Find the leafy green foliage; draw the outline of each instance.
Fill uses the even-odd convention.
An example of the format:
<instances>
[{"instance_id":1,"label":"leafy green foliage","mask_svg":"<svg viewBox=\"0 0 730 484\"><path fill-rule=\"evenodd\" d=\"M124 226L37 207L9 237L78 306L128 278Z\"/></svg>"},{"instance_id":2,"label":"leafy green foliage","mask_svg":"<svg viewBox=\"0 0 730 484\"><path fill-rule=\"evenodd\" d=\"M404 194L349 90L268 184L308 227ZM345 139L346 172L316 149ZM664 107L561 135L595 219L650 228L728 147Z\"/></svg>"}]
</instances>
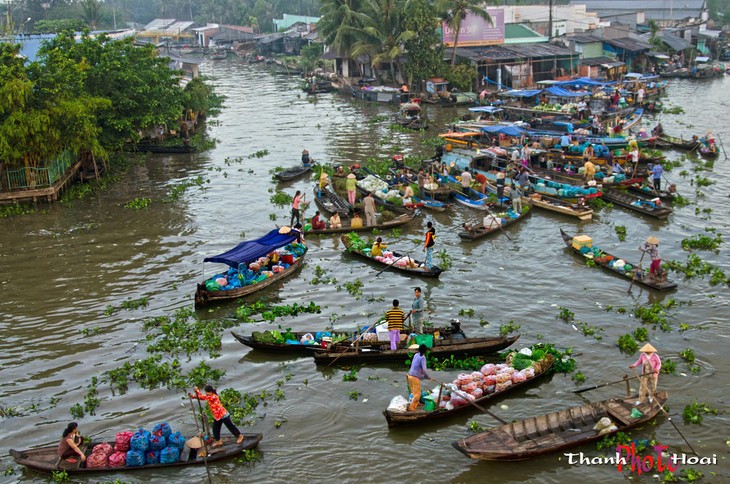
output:
<instances>
[{"instance_id":1,"label":"leafy green foliage","mask_svg":"<svg viewBox=\"0 0 730 484\"><path fill-rule=\"evenodd\" d=\"M682 249L687 251L692 250L700 250L717 251L722 241L722 237L719 233L714 237L698 234L692 237L683 239L681 242Z\"/></svg>"},{"instance_id":2,"label":"leafy green foliage","mask_svg":"<svg viewBox=\"0 0 730 484\"><path fill-rule=\"evenodd\" d=\"M615 226L615 231L620 241L625 241L626 236L627 232L626 231L626 227L622 225L619 225Z\"/></svg>"},{"instance_id":3,"label":"leafy green foliage","mask_svg":"<svg viewBox=\"0 0 730 484\"><path fill-rule=\"evenodd\" d=\"M449 270L452 266L452 258L445 249L443 249L435 254L437 259L439 260L438 267L444 270Z\"/></svg>"},{"instance_id":4,"label":"leafy green foliage","mask_svg":"<svg viewBox=\"0 0 730 484\"><path fill-rule=\"evenodd\" d=\"M686 361L691 364L695 362L696 357L695 356L694 350L691 348L687 348L679 352L679 356L683 358Z\"/></svg>"},{"instance_id":5,"label":"leafy green foliage","mask_svg":"<svg viewBox=\"0 0 730 484\"><path fill-rule=\"evenodd\" d=\"M506 336L512 333L519 331L521 325L516 323L512 320L508 321L510 322L500 325L499 332L500 336Z\"/></svg>"},{"instance_id":6,"label":"leafy green foliage","mask_svg":"<svg viewBox=\"0 0 730 484\"><path fill-rule=\"evenodd\" d=\"M621 351L628 354L632 354L636 352L639 348L638 344L634 338L629 332L619 337L617 344Z\"/></svg>"},{"instance_id":7,"label":"leafy green foliage","mask_svg":"<svg viewBox=\"0 0 730 484\"><path fill-rule=\"evenodd\" d=\"M152 200L147 198L139 198L135 197L134 199L126 203L123 207L136 210L145 209L151 204Z\"/></svg>"},{"instance_id":8,"label":"leafy green foliage","mask_svg":"<svg viewBox=\"0 0 730 484\"><path fill-rule=\"evenodd\" d=\"M685 406L682 415L686 424L701 424L703 420L703 415L717 415L718 411L705 403L694 401L690 404Z\"/></svg>"},{"instance_id":9,"label":"leafy green foliage","mask_svg":"<svg viewBox=\"0 0 730 484\"><path fill-rule=\"evenodd\" d=\"M345 373L343 376L343 381L348 382L352 382L357 381L358 377L357 378L358 368L351 368L349 372Z\"/></svg>"},{"instance_id":10,"label":"leafy green foliage","mask_svg":"<svg viewBox=\"0 0 730 484\"><path fill-rule=\"evenodd\" d=\"M570 321L574 320L575 316L574 312L567 308L562 306L559 306L559 313L556 317L557 319L561 319L566 322L570 322Z\"/></svg>"},{"instance_id":11,"label":"leafy green foliage","mask_svg":"<svg viewBox=\"0 0 730 484\"><path fill-rule=\"evenodd\" d=\"M468 425L469 430L474 433L479 433L484 431L483 427L475 420L471 420Z\"/></svg>"}]
</instances>

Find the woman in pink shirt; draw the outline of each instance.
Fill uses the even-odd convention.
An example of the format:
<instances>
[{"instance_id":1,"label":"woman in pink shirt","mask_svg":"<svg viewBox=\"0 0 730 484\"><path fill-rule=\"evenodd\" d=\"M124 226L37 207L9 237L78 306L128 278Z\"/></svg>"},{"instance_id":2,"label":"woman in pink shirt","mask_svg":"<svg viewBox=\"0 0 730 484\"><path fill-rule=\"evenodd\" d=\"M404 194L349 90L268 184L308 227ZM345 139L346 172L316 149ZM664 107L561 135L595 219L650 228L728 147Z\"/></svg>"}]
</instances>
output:
<instances>
[{"instance_id":1,"label":"woman in pink shirt","mask_svg":"<svg viewBox=\"0 0 730 484\"><path fill-rule=\"evenodd\" d=\"M293 199L292 208L292 212L291 217L290 226L294 226L294 220L296 217L296 224L300 223L300 212L299 208L301 203L303 202L304 196L298 189Z\"/></svg>"},{"instance_id":2,"label":"woman in pink shirt","mask_svg":"<svg viewBox=\"0 0 730 484\"><path fill-rule=\"evenodd\" d=\"M638 406L648 395L648 400L651 404L653 400L652 396L657 392L658 376L661 369L661 361L655 348L648 343L640 349L641 354L638 360L633 364L628 367L634 368L642 364L642 375L640 378L641 383L639 399L636 403ZM648 388L651 382L651 390Z\"/></svg>"}]
</instances>

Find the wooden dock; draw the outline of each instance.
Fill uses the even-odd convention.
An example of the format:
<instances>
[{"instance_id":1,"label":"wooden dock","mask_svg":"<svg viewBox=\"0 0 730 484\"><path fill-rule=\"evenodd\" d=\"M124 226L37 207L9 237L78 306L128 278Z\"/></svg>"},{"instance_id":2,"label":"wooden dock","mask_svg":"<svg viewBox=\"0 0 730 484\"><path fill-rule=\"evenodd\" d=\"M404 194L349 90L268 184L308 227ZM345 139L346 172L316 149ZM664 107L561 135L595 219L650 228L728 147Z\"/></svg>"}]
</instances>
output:
<instances>
[{"instance_id":1,"label":"wooden dock","mask_svg":"<svg viewBox=\"0 0 730 484\"><path fill-rule=\"evenodd\" d=\"M81 170L82 161L78 161L69 167L65 174L56 182L52 186L43 188L33 189L26 189L7 191L0 190L0 204L16 204L26 202L36 202L40 201L51 202L58 200L61 193L68 186L77 179Z\"/></svg>"}]
</instances>

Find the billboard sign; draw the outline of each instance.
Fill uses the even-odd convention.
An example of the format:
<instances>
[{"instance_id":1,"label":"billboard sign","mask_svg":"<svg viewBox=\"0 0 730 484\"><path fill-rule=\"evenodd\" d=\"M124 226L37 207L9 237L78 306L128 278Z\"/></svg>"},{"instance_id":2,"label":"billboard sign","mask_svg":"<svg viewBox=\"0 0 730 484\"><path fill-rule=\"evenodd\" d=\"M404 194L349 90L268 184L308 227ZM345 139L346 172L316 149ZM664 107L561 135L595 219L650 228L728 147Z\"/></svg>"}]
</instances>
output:
<instances>
[{"instance_id":1,"label":"billboard sign","mask_svg":"<svg viewBox=\"0 0 730 484\"><path fill-rule=\"evenodd\" d=\"M491 23L469 12L461 23L458 41L458 47L480 46L504 44L504 11L501 9L487 9L492 21ZM446 47L454 47L455 35L455 31L449 27L445 22L443 25L443 42Z\"/></svg>"}]
</instances>

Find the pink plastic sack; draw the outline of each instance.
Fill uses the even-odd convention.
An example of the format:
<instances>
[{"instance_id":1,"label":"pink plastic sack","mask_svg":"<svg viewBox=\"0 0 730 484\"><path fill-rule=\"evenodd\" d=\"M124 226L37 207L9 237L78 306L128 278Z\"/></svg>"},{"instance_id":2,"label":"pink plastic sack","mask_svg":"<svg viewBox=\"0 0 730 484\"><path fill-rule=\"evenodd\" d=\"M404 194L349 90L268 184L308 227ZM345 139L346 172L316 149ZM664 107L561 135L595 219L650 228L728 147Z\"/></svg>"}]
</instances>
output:
<instances>
[{"instance_id":1,"label":"pink plastic sack","mask_svg":"<svg viewBox=\"0 0 730 484\"><path fill-rule=\"evenodd\" d=\"M108 461L109 457L102 451L98 452L94 452L89 456L87 457L86 462L86 468L99 468L108 467Z\"/></svg>"},{"instance_id":2,"label":"pink plastic sack","mask_svg":"<svg viewBox=\"0 0 730 484\"><path fill-rule=\"evenodd\" d=\"M123 431L125 432L120 432L116 435L115 440L114 452L127 452L130 448L130 443L131 437L135 434L130 431Z\"/></svg>"},{"instance_id":3,"label":"pink plastic sack","mask_svg":"<svg viewBox=\"0 0 730 484\"><path fill-rule=\"evenodd\" d=\"M114 452L113 448L110 444L106 443L102 443L95 446L94 447L92 453L101 453L106 456L110 455Z\"/></svg>"},{"instance_id":4,"label":"pink plastic sack","mask_svg":"<svg viewBox=\"0 0 730 484\"><path fill-rule=\"evenodd\" d=\"M486 376L493 375L496 373L496 368L494 364L488 363L483 366L480 371L482 374Z\"/></svg>"},{"instance_id":5,"label":"pink plastic sack","mask_svg":"<svg viewBox=\"0 0 730 484\"><path fill-rule=\"evenodd\" d=\"M115 452L108 457L108 467L124 467L126 464L126 452ZM129 445L127 442L127 446Z\"/></svg>"}]
</instances>

